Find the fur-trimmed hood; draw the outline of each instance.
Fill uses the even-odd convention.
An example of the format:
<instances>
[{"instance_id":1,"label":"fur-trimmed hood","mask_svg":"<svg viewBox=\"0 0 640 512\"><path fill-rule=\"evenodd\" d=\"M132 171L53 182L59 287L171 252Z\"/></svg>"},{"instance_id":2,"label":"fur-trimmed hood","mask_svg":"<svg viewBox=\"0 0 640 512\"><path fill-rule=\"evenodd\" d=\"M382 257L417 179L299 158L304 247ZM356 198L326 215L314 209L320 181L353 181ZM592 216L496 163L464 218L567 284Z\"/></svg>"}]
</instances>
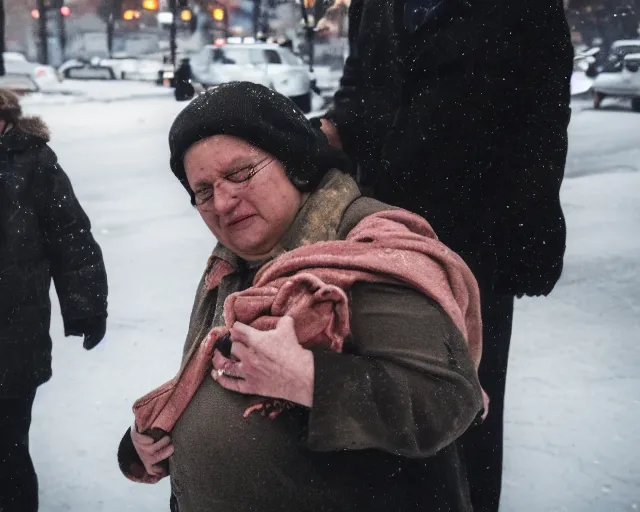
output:
<instances>
[{"instance_id":1,"label":"fur-trimmed hood","mask_svg":"<svg viewBox=\"0 0 640 512\"><path fill-rule=\"evenodd\" d=\"M21 117L14 121L10 126L4 135L0 136L0 151L11 152L22 152L42 146L48 143L50 139L50 134L49 129L42 119L38 117Z\"/></svg>"},{"instance_id":2,"label":"fur-trimmed hood","mask_svg":"<svg viewBox=\"0 0 640 512\"><path fill-rule=\"evenodd\" d=\"M48 143L50 139L50 131L48 127L40 117L20 117L14 125L14 128L24 133L24 134L33 136L41 139Z\"/></svg>"}]
</instances>

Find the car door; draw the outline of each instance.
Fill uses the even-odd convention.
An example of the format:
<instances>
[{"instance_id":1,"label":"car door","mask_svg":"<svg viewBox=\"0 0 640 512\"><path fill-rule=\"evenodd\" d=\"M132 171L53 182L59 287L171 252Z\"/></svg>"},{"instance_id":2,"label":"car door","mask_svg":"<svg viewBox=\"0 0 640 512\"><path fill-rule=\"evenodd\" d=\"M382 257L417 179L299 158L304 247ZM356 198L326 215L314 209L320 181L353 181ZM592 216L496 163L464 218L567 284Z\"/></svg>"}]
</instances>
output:
<instances>
[{"instance_id":1,"label":"car door","mask_svg":"<svg viewBox=\"0 0 640 512\"><path fill-rule=\"evenodd\" d=\"M274 49L260 49L261 56L265 63L266 67L266 73L272 83L280 83L287 74L289 70L289 66L283 62L282 58L278 51Z\"/></svg>"},{"instance_id":2,"label":"car door","mask_svg":"<svg viewBox=\"0 0 640 512\"><path fill-rule=\"evenodd\" d=\"M232 81L247 81L264 85L268 85L265 75L265 67L264 60L250 47L237 45L239 46L227 46L221 49L221 61L218 67L225 82Z\"/></svg>"}]
</instances>

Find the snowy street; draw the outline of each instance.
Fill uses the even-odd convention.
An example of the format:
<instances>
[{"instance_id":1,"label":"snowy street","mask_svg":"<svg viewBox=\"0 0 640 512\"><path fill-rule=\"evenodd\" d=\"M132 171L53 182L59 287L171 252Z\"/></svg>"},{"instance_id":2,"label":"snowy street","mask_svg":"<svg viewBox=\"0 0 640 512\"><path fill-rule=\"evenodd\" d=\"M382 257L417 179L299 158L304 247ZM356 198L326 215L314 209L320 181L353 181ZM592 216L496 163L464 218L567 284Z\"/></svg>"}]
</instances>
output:
<instances>
[{"instance_id":1,"label":"snowy street","mask_svg":"<svg viewBox=\"0 0 640 512\"><path fill-rule=\"evenodd\" d=\"M168 479L154 486L130 483L119 471L115 453L122 436L132 421L131 406L136 399L173 376L178 368L195 289L215 241L190 204L188 196L169 170L167 136L173 118L185 106L168 97L132 100L59 104L25 104L28 113L42 116L52 130L52 146L92 221L94 234L103 249L109 280L109 321L106 339L93 352L84 351L81 338L64 338L56 302L52 318L54 349L53 379L38 390L30 443L40 482L41 512L153 512L168 511L169 491ZM503 512L640 512L640 236L640 115L613 103L596 112L587 101L575 101L570 129L570 151L563 191L563 202L569 230L564 276L551 297L517 301L507 392L505 474Z\"/></svg>"}]
</instances>

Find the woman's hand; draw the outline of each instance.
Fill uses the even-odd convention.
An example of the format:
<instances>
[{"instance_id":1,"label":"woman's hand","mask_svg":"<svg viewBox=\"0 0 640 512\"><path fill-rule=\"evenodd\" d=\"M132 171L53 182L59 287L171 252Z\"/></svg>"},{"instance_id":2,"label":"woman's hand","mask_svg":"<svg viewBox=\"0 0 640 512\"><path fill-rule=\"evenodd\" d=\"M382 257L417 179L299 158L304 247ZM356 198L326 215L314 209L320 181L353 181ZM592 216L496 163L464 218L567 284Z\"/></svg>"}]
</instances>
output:
<instances>
[{"instance_id":1,"label":"woman's hand","mask_svg":"<svg viewBox=\"0 0 640 512\"><path fill-rule=\"evenodd\" d=\"M286 400L309 407L313 406L314 364L313 354L299 344L294 328L294 320L286 315L278 323L276 329L269 331L259 331L237 321L230 330L232 344L231 359L225 358L217 349L214 353L212 377L224 388L242 393Z\"/></svg>"},{"instance_id":2,"label":"woman's hand","mask_svg":"<svg viewBox=\"0 0 640 512\"><path fill-rule=\"evenodd\" d=\"M325 118L321 118L321 130L327 138L331 146L338 149L342 149L342 144L340 136L338 129L334 123Z\"/></svg>"},{"instance_id":3,"label":"woman's hand","mask_svg":"<svg viewBox=\"0 0 640 512\"><path fill-rule=\"evenodd\" d=\"M152 437L138 433L134 424L131 429L131 436L133 444L148 474L160 478L167 476L167 470L157 464L169 457L174 453L174 448L169 437L165 436L155 443Z\"/></svg>"}]
</instances>

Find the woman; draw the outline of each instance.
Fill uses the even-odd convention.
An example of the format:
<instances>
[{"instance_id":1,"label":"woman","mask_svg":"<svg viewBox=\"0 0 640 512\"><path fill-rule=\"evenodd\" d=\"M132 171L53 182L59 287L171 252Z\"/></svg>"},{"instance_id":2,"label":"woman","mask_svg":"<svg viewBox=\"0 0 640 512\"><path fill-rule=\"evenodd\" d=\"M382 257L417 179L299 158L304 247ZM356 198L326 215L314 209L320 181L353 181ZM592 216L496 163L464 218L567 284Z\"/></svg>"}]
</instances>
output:
<instances>
[{"instance_id":1,"label":"woman","mask_svg":"<svg viewBox=\"0 0 640 512\"><path fill-rule=\"evenodd\" d=\"M362 197L341 156L287 98L256 84L232 83L207 91L178 116L170 132L171 168L186 189L204 221L219 241L198 288L179 376L136 403L136 427L126 434L118 452L124 473L134 480L152 482L170 473L174 511L470 511L464 468L455 442L483 409L474 363L478 363L479 306L476 285L464 263L438 242L423 219ZM329 314L331 325L321 333L331 338L330 350L306 345L312 324L298 321L310 312L292 302L277 312L272 294L263 325L233 319L242 317L241 300L262 302L272 292L276 295L296 280L326 280L336 306ZM422 281L420 268L409 275L402 267L413 253L407 249L400 253L384 245L389 232L406 247L430 247L435 272L447 270L438 283ZM214 343L206 374L195 380L192 363L201 357L215 330L229 328L231 347ZM328 268L290 271L315 258ZM170 394L176 401L159 405L153 400ZM172 416L159 430L157 418ZM471 353L464 335L477 344ZM417 290L433 289L433 298Z\"/></svg>"}]
</instances>

